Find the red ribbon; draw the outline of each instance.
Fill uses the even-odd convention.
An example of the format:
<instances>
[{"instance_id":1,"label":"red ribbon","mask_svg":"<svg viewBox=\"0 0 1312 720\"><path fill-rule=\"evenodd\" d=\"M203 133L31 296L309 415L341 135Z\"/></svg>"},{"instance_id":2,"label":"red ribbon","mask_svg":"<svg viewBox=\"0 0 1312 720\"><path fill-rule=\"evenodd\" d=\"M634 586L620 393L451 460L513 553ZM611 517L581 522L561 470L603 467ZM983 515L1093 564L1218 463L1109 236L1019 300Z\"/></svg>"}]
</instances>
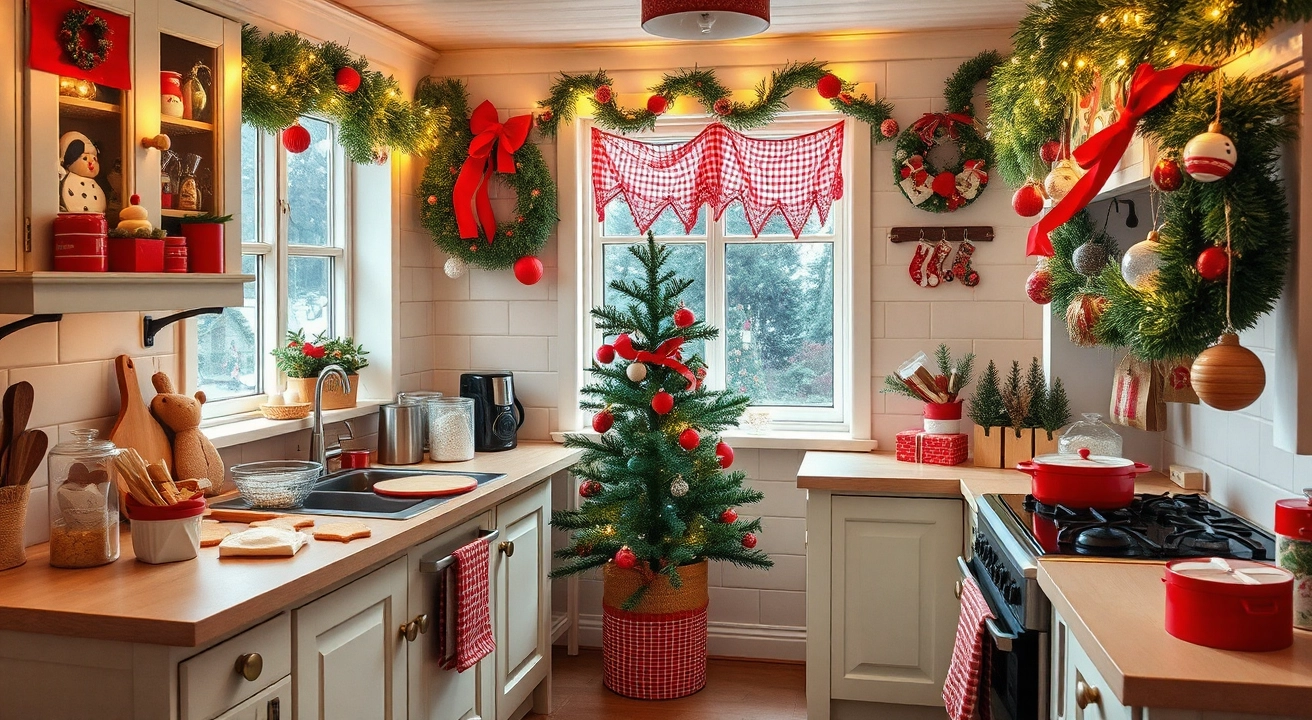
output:
<instances>
[{"instance_id":1,"label":"red ribbon","mask_svg":"<svg viewBox=\"0 0 1312 720\"><path fill-rule=\"evenodd\" d=\"M695 374L675 357L684 341L682 336L665 341L657 348L655 352L639 351L634 361L659 365L672 369L685 378L688 382L687 390L691 392L696 390L698 386L698 380Z\"/></svg>"},{"instance_id":2,"label":"red ribbon","mask_svg":"<svg viewBox=\"0 0 1312 720\"><path fill-rule=\"evenodd\" d=\"M1187 76L1195 72L1210 72L1213 68L1209 66L1184 64L1156 72L1149 63L1142 63L1135 71L1127 97L1124 110L1116 121L1088 139L1075 150L1073 156L1076 163L1087 171L1061 201L1030 230L1027 245L1027 256L1053 257L1054 251L1048 234L1069 220L1088 205L1102 188L1125 152L1134 135L1138 121L1148 112L1170 96Z\"/></svg>"},{"instance_id":3,"label":"red ribbon","mask_svg":"<svg viewBox=\"0 0 1312 720\"><path fill-rule=\"evenodd\" d=\"M469 125L474 136L469 146L468 156L461 169L453 190L454 211L461 239L477 238L481 226L490 245L496 235L496 224L488 192L488 188L493 172L512 174L516 172L513 155L525 142L532 125L532 115L524 115L511 118L504 124L499 122L497 110L490 101L484 101L472 113Z\"/></svg>"},{"instance_id":4,"label":"red ribbon","mask_svg":"<svg viewBox=\"0 0 1312 720\"><path fill-rule=\"evenodd\" d=\"M973 126L974 120L971 116L959 113L926 113L910 127L918 134L926 146L934 143L936 133L941 128L946 129L950 137L955 141L958 137L958 130L955 124L960 123Z\"/></svg>"}]
</instances>

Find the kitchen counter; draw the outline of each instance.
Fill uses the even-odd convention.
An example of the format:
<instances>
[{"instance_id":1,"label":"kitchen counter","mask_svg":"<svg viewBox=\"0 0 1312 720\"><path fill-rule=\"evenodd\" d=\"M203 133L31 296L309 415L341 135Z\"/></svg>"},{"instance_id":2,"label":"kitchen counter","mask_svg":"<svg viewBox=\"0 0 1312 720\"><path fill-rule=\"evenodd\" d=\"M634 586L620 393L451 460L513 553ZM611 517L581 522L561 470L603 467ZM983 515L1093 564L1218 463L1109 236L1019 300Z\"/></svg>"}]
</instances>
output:
<instances>
[{"instance_id":1,"label":"kitchen counter","mask_svg":"<svg viewBox=\"0 0 1312 720\"><path fill-rule=\"evenodd\" d=\"M202 548L196 560L157 566L136 562L129 533L123 533L121 559L103 567L73 570L49 567L46 545L30 546L26 565L0 573L0 629L189 647L214 641L341 584L403 553L409 548L458 525L576 462L582 452L553 443L521 443L515 450L478 454L474 460L461 463L427 463L406 467L505 474L505 478L482 485L408 521L357 518L372 529L372 537L344 543L312 540L293 558L218 558L218 547ZM319 525L337 518L313 516ZM234 532L245 526L231 524Z\"/></svg>"},{"instance_id":2,"label":"kitchen counter","mask_svg":"<svg viewBox=\"0 0 1312 720\"><path fill-rule=\"evenodd\" d=\"M1293 647L1277 652L1231 652L1199 646L1171 637L1165 630L1165 595L1162 563L1086 562L1041 559L1037 578L1043 590L1118 699L1126 706L1240 712L1268 715L1312 717L1312 633L1296 630Z\"/></svg>"}]
</instances>

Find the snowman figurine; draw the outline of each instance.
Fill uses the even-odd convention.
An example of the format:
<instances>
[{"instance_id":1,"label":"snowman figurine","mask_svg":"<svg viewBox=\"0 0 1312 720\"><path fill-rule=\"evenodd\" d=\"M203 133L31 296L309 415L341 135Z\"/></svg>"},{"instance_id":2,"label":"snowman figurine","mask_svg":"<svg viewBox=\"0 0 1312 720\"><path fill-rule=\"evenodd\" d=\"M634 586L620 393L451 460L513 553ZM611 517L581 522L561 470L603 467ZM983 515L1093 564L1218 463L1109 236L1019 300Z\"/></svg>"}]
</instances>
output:
<instances>
[{"instance_id":1,"label":"snowman figurine","mask_svg":"<svg viewBox=\"0 0 1312 720\"><path fill-rule=\"evenodd\" d=\"M60 178L60 209L69 212L88 212L103 213L107 206L106 194L95 179L101 170L97 149L91 140L81 132L71 131L62 135L59 144L61 155Z\"/></svg>"}]
</instances>

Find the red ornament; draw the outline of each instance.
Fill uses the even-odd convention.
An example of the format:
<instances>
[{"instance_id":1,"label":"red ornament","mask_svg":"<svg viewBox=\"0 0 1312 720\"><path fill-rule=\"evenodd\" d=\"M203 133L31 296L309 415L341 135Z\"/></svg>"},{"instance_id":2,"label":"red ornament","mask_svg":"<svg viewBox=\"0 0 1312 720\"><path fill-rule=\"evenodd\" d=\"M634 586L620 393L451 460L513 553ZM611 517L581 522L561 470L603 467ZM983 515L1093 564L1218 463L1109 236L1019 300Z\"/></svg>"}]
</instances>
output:
<instances>
[{"instance_id":1,"label":"red ornament","mask_svg":"<svg viewBox=\"0 0 1312 720\"><path fill-rule=\"evenodd\" d=\"M734 460L734 452L731 446L722 441L717 444L715 451L717 458L722 469L726 469L730 467Z\"/></svg>"},{"instance_id":2,"label":"red ornament","mask_svg":"<svg viewBox=\"0 0 1312 720\"><path fill-rule=\"evenodd\" d=\"M590 498L600 494L604 487L599 482L591 480L587 480L580 484L579 491L581 497Z\"/></svg>"},{"instance_id":3,"label":"red ornament","mask_svg":"<svg viewBox=\"0 0 1312 720\"><path fill-rule=\"evenodd\" d=\"M539 128L552 122L554 115L552 111L547 110L537 115L536 122Z\"/></svg>"},{"instance_id":4,"label":"red ornament","mask_svg":"<svg viewBox=\"0 0 1312 720\"><path fill-rule=\"evenodd\" d=\"M361 83L361 75L357 70L349 66L344 66L336 71L334 79L339 90L344 93L350 94L355 92L359 87Z\"/></svg>"},{"instance_id":5,"label":"red ornament","mask_svg":"<svg viewBox=\"0 0 1312 720\"><path fill-rule=\"evenodd\" d=\"M724 511L720 516L720 521L725 524L732 524L738 520L738 514L732 507Z\"/></svg>"},{"instance_id":6,"label":"red ornament","mask_svg":"<svg viewBox=\"0 0 1312 720\"><path fill-rule=\"evenodd\" d=\"M600 85L594 92L593 97L596 102L600 104L608 104L613 98L612 89L607 85Z\"/></svg>"},{"instance_id":7,"label":"red ornament","mask_svg":"<svg viewBox=\"0 0 1312 720\"><path fill-rule=\"evenodd\" d=\"M1052 299L1052 276L1050 270L1045 263L1039 265L1027 278L1025 289L1028 298L1037 304L1044 305L1051 303Z\"/></svg>"},{"instance_id":8,"label":"red ornament","mask_svg":"<svg viewBox=\"0 0 1312 720\"><path fill-rule=\"evenodd\" d=\"M842 81L832 73L828 73L820 78L816 86L816 90L822 98L828 99L832 99L838 96L842 91Z\"/></svg>"},{"instance_id":9,"label":"red ornament","mask_svg":"<svg viewBox=\"0 0 1312 720\"><path fill-rule=\"evenodd\" d=\"M309 148L312 139L309 131L297 123L295 123L282 131L281 136L281 142L287 151L296 154L303 152Z\"/></svg>"},{"instance_id":10,"label":"red ornament","mask_svg":"<svg viewBox=\"0 0 1312 720\"><path fill-rule=\"evenodd\" d=\"M1048 140L1040 148L1039 152L1040 158L1043 162L1049 165L1053 163L1059 158L1061 151L1061 144L1055 140Z\"/></svg>"},{"instance_id":11,"label":"red ornament","mask_svg":"<svg viewBox=\"0 0 1312 720\"><path fill-rule=\"evenodd\" d=\"M637 562L636 554L625 545L615 554L614 559L616 566L622 569L631 569L636 566Z\"/></svg>"},{"instance_id":12,"label":"red ornament","mask_svg":"<svg viewBox=\"0 0 1312 720\"><path fill-rule=\"evenodd\" d=\"M1195 266L1200 275L1207 281L1217 281L1225 276L1229 268L1229 256L1223 248L1213 246L1202 251L1196 261Z\"/></svg>"},{"instance_id":13,"label":"red ornament","mask_svg":"<svg viewBox=\"0 0 1312 720\"><path fill-rule=\"evenodd\" d=\"M741 542L744 547L750 549L755 548L757 544L757 536L753 533L749 532L744 535Z\"/></svg>"},{"instance_id":14,"label":"red ornament","mask_svg":"<svg viewBox=\"0 0 1312 720\"><path fill-rule=\"evenodd\" d=\"M695 315L691 310L681 305L673 314L673 320L677 328L684 328L690 326L695 322Z\"/></svg>"},{"instance_id":15,"label":"red ornament","mask_svg":"<svg viewBox=\"0 0 1312 720\"><path fill-rule=\"evenodd\" d=\"M681 447L686 450L691 451L697 448L700 443L700 435L694 428L687 428L681 432L678 438L678 442Z\"/></svg>"},{"instance_id":16,"label":"red ornament","mask_svg":"<svg viewBox=\"0 0 1312 720\"><path fill-rule=\"evenodd\" d=\"M603 410L592 417L592 426L594 430L599 433L604 433L612 427L614 420L614 415L608 410Z\"/></svg>"},{"instance_id":17,"label":"red ornament","mask_svg":"<svg viewBox=\"0 0 1312 720\"><path fill-rule=\"evenodd\" d=\"M1042 192L1037 183L1031 181L1025 184L1014 193L1012 200L1012 207L1017 214L1023 217L1032 217L1037 215L1043 210L1044 200Z\"/></svg>"},{"instance_id":18,"label":"red ornament","mask_svg":"<svg viewBox=\"0 0 1312 720\"><path fill-rule=\"evenodd\" d=\"M879 127L881 135L885 138L891 139L899 133L900 129L898 122L895 119L889 118L883 121Z\"/></svg>"},{"instance_id":19,"label":"red ornament","mask_svg":"<svg viewBox=\"0 0 1312 720\"><path fill-rule=\"evenodd\" d=\"M1152 171L1151 176L1153 184L1162 192L1172 192L1179 189L1183 182L1183 173L1178 163L1173 158L1162 158L1157 162Z\"/></svg>"},{"instance_id":20,"label":"red ornament","mask_svg":"<svg viewBox=\"0 0 1312 720\"><path fill-rule=\"evenodd\" d=\"M713 105L713 110L717 115L724 116L729 115L732 109L731 101L727 98L719 98Z\"/></svg>"},{"instance_id":21,"label":"red ornament","mask_svg":"<svg viewBox=\"0 0 1312 720\"><path fill-rule=\"evenodd\" d=\"M596 360L601 364L609 364L614 361L616 354L614 346L604 343L598 347L595 353Z\"/></svg>"},{"instance_id":22,"label":"red ornament","mask_svg":"<svg viewBox=\"0 0 1312 720\"><path fill-rule=\"evenodd\" d=\"M637 353L633 346L631 337L626 333L621 333L613 343L613 347L616 353L623 359L632 361L636 359Z\"/></svg>"},{"instance_id":23,"label":"red ornament","mask_svg":"<svg viewBox=\"0 0 1312 720\"><path fill-rule=\"evenodd\" d=\"M532 285L538 282L542 278L544 271L542 262L538 258L531 256L525 256L518 259L513 266L513 271L517 280L523 284L528 285Z\"/></svg>"},{"instance_id":24,"label":"red ornament","mask_svg":"<svg viewBox=\"0 0 1312 720\"><path fill-rule=\"evenodd\" d=\"M934 193L945 198L950 198L956 194L956 175L950 172L942 172L935 176L932 182L932 189Z\"/></svg>"},{"instance_id":25,"label":"red ornament","mask_svg":"<svg viewBox=\"0 0 1312 720\"><path fill-rule=\"evenodd\" d=\"M431 195L427 197L427 202L431 207L437 204L438 199L436 195Z\"/></svg>"},{"instance_id":26,"label":"red ornament","mask_svg":"<svg viewBox=\"0 0 1312 720\"><path fill-rule=\"evenodd\" d=\"M654 396L651 402L652 409L658 414L663 415L668 414L674 407L674 400L673 396L664 390L660 390Z\"/></svg>"},{"instance_id":27,"label":"red ornament","mask_svg":"<svg viewBox=\"0 0 1312 720\"><path fill-rule=\"evenodd\" d=\"M665 113L668 108L668 99L660 95L653 95L648 99L646 107L648 111L654 115L661 115Z\"/></svg>"}]
</instances>

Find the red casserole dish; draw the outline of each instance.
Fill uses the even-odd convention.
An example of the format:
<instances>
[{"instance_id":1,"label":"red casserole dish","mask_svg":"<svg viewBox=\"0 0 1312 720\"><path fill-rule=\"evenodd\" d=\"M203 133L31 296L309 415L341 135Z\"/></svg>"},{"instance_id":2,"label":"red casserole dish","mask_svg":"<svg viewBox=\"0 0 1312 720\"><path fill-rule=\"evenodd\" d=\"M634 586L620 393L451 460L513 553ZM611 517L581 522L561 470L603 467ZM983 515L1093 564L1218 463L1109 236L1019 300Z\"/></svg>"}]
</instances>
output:
<instances>
[{"instance_id":1,"label":"red casserole dish","mask_svg":"<svg viewBox=\"0 0 1312 720\"><path fill-rule=\"evenodd\" d=\"M1046 505L1062 505L1073 508L1114 509L1129 506L1134 498L1134 482L1138 475L1151 471L1151 466L1119 457L1090 455L1088 448L1082 448L1078 455L1066 454L1046 454L1018 464L1015 468L1032 476L1032 493L1037 500Z\"/></svg>"},{"instance_id":2,"label":"red casserole dish","mask_svg":"<svg viewBox=\"0 0 1312 720\"><path fill-rule=\"evenodd\" d=\"M1166 631L1173 636L1191 643L1220 649L1244 651L1272 651L1289 647L1293 640L1293 574L1283 569L1254 561L1216 558L1179 559L1167 564L1163 581L1166 586Z\"/></svg>"}]
</instances>

